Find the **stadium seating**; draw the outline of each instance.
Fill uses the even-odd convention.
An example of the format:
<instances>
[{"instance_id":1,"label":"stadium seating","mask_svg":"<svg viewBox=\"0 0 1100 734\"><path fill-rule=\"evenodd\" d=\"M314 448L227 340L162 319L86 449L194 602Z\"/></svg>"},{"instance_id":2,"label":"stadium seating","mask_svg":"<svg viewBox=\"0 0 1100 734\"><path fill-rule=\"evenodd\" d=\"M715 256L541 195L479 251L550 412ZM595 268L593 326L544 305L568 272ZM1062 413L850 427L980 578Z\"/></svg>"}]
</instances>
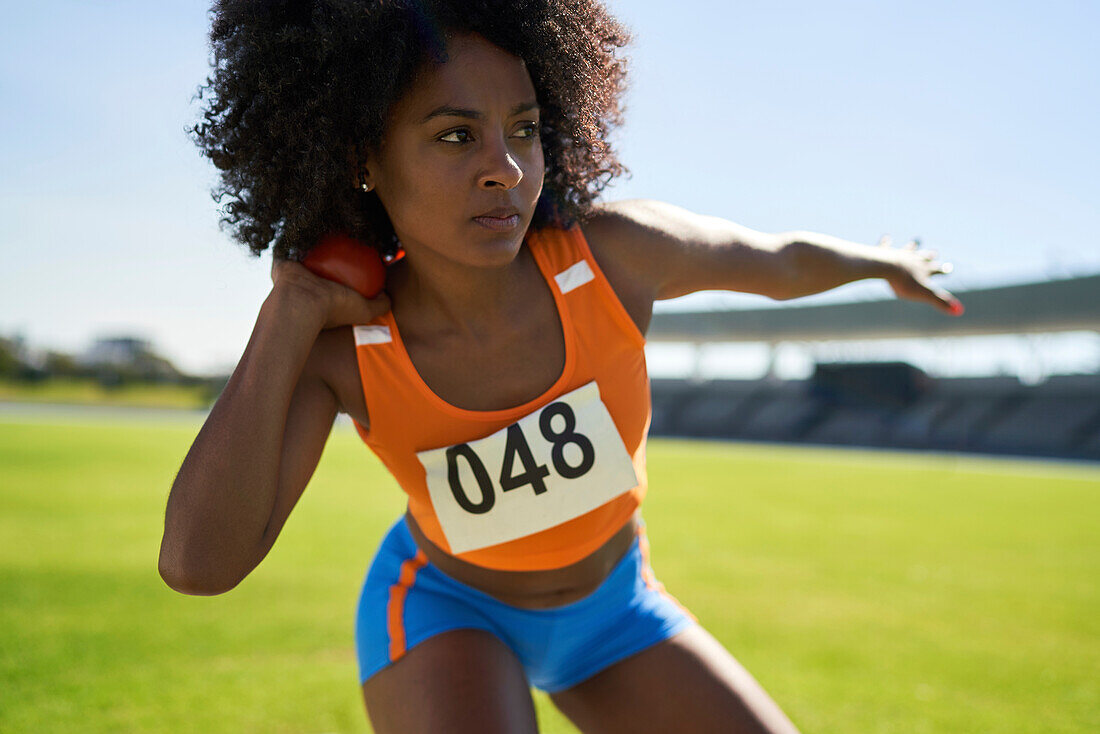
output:
<instances>
[{"instance_id":1,"label":"stadium seating","mask_svg":"<svg viewBox=\"0 0 1100 734\"><path fill-rule=\"evenodd\" d=\"M889 445L907 448L929 448L932 444L935 430L941 420L957 406L958 399L940 395L930 394L900 411L891 425L888 427L884 442Z\"/></svg>"},{"instance_id":2,"label":"stadium seating","mask_svg":"<svg viewBox=\"0 0 1100 734\"><path fill-rule=\"evenodd\" d=\"M828 414L828 405L810 392L805 384L790 382L769 386L761 391L759 400L755 401L737 428L736 437L752 440L775 441L792 441L802 439L806 432Z\"/></svg>"},{"instance_id":3,"label":"stadium seating","mask_svg":"<svg viewBox=\"0 0 1100 734\"><path fill-rule=\"evenodd\" d=\"M685 380L653 378L651 382L651 396L652 414L650 432L655 435L682 435L679 422L679 416L686 403L690 402L694 397L707 395L708 387L704 384Z\"/></svg>"},{"instance_id":4,"label":"stadium seating","mask_svg":"<svg viewBox=\"0 0 1100 734\"><path fill-rule=\"evenodd\" d=\"M1038 385L1028 386L1011 377L930 379L920 373L889 367L881 371L858 365L854 370L834 369L819 371L811 381L715 381L653 380L653 435L660 435L964 451L1100 460L1100 375L1055 376Z\"/></svg>"},{"instance_id":5,"label":"stadium seating","mask_svg":"<svg viewBox=\"0 0 1100 734\"><path fill-rule=\"evenodd\" d=\"M760 401L762 391L759 383L752 381L740 381L724 380L711 383L709 389L699 392L685 400L677 417L677 424L682 435L697 437L710 437L719 438L739 435L741 426L752 406Z\"/></svg>"},{"instance_id":6,"label":"stadium seating","mask_svg":"<svg viewBox=\"0 0 1100 734\"><path fill-rule=\"evenodd\" d=\"M913 403L928 389L929 380L923 372L905 363L871 363L867 364L818 364L810 382L812 392L826 407L819 421L808 427L802 440L821 443L878 446L886 443L889 428L900 410Z\"/></svg>"},{"instance_id":7,"label":"stadium seating","mask_svg":"<svg viewBox=\"0 0 1100 734\"><path fill-rule=\"evenodd\" d=\"M1073 448L1070 458L1076 458L1100 461L1100 428L1097 428L1079 444Z\"/></svg>"},{"instance_id":8,"label":"stadium seating","mask_svg":"<svg viewBox=\"0 0 1100 734\"><path fill-rule=\"evenodd\" d=\"M1100 383L1094 376L1058 376L1028 390L1026 398L1009 413L989 427L977 441L977 448L985 451L1058 456L1071 452L1089 438L1089 434L1100 426Z\"/></svg>"},{"instance_id":9,"label":"stadium seating","mask_svg":"<svg viewBox=\"0 0 1100 734\"><path fill-rule=\"evenodd\" d=\"M977 450L980 436L992 425L1013 409L1022 399L1023 387L1017 378L1001 377L987 378L960 378L940 380L933 389L935 394L947 399L955 405L937 421L929 441L929 447L944 450Z\"/></svg>"},{"instance_id":10,"label":"stadium seating","mask_svg":"<svg viewBox=\"0 0 1100 734\"><path fill-rule=\"evenodd\" d=\"M887 408L869 406L865 407L839 406L827 411L821 421L807 430L802 440L817 443L852 445L880 446L886 444L887 428L895 415L894 411Z\"/></svg>"}]
</instances>

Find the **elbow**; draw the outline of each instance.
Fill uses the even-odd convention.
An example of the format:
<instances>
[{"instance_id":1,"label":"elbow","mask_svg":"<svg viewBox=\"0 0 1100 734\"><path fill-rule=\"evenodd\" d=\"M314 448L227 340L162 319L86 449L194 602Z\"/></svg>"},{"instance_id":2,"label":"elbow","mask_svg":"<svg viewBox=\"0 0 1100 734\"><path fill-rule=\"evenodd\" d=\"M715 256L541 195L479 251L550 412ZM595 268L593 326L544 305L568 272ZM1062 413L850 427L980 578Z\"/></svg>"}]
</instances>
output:
<instances>
[{"instance_id":1,"label":"elbow","mask_svg":"<svg viewBox=\"0 0 1100 734\"><path fill-rule=\"evenodd\" d=\"M167 586L179 593L198 596L212 596L222 594L235 588L245 576L231 576L217 572L216 568L188 562L176 555L168 553L162 548L158 564L159 574Z\"/></svg>"},{"instance_id":2,"label":"elbow","mask_svg":"<svg viewBox=\"0 0 1100 734\"><path fill-rule=\"evenodd\" d=\"M197 596L212 596L224 593L235 587L237 583L217 583L209 579L196 575L181 573L176 570L161 566L159 570L162 580L173 590L182 594Z\"/></svg>"},{"instance_id":3,"label":"elbow","mask_svg":"<svg viewBox=\"0 0 1100 734\"><path fill-rule=\"evenodd\" d=\"M777 248L773 275L769 280L769 286L764 295L776 301L789 301L817 292L810 281L814 268L815 247L804 239L799 232L781 235L782 244Z\"/></svg>"}]
</instances>

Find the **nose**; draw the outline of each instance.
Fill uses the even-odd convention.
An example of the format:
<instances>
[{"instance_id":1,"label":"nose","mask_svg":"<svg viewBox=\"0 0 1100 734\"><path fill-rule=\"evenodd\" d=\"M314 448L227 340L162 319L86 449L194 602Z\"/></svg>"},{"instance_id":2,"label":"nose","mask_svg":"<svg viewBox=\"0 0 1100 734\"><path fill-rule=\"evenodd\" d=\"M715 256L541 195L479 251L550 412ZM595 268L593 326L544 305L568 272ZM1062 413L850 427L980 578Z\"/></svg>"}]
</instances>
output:
<instances>
[{"instance_id":1,"label":"nose","mask_svg":"<svg viewBox=\"0 0 1100 734\"><path fill-rule=\"evenodd\" d=\"M523 171L516 157L509 148L506 141L503 137L498 137L494 144L485 146L483 166L478 178L478 185L483 188L500 188L508 190L516 187L523 178Z\"/></svg>"}]
</instances>

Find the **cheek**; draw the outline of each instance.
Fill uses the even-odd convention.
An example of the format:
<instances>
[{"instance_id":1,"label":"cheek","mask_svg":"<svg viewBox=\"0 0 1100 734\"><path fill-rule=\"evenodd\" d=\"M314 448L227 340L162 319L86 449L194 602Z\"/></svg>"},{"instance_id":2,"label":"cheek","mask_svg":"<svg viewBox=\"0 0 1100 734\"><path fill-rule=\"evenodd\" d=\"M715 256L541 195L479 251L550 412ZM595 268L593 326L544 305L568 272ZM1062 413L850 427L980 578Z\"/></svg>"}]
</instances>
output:
<instances>
[{"instance_id":1,"label":"cheek","mask_svg":"<svg viewBox=\"0 0 1100 734\"><path fill-rule=\"evenodd\" d=\"M544 153L541 146L536 145L524 167L524 183L530 188L526 189L533 194L530 199L533 203L537 199L541 192L543 186L545 171L545 166Z\"/></svg>"},{"instance_id":2,"label":"cheek","mask_svg":"<svg viewBox=\"0 0 1100 734\"><path fill-rule=\"evenodd\" d=\"M389 171L385 188L379 195L395 228L411 232L430 228L432 223L439 219L433 214L446 210L455 197L447 194L451 189L452 172L426 167L423 160L408 159L396 161L388 167Z\"/></svg>"}]
</instances>

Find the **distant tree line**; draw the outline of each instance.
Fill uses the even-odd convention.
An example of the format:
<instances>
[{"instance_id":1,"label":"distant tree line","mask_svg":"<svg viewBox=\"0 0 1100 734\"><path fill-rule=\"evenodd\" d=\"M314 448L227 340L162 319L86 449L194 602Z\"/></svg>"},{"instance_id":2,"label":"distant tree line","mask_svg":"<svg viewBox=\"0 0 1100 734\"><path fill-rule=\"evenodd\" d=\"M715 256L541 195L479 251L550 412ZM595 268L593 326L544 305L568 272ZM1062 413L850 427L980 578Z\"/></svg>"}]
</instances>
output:
<instances>
[{"instance_id":1,"label":"distant tree line","mask_svg":"<svg viewBox=\"0 0 1100 734\"><path fill-rule=\"evenodd\" d=\"M52 379L67 379L93 381L109 391L131 385L146 384L178 385L188 387L202 386L201 393L208 404L217 399L228 380L228 376L201 377L183 373L167 359L157 354L146 344L137 340L125 340L133 343L122 359L102 360L91 360L56 350L45 350L32 355L20 339L0 335L0 380L26 384L37 384Z\"/></svg>"}]
</instances>

